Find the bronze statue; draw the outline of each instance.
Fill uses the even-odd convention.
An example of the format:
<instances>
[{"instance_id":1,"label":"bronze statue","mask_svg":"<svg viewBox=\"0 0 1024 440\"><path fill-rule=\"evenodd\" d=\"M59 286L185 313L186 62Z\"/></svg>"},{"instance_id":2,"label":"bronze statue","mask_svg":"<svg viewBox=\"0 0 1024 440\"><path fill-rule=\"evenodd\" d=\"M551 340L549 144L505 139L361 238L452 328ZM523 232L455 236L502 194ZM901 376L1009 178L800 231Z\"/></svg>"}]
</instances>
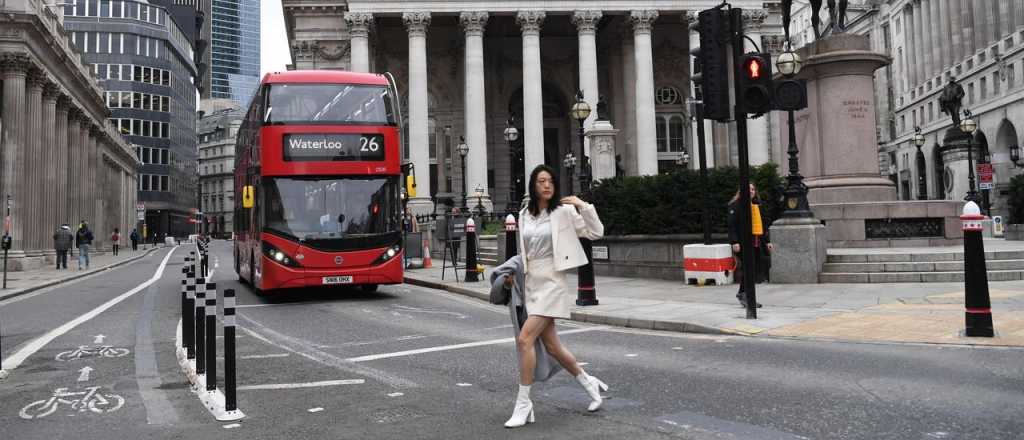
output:
<instances>
[{"instance_id":1,"label":"bronze statue","mask_svg":"<svg viewBox=\"0 0 1024 440\"><path fill-rule=\"evenodd\" d=\"M596 106L597 114L597 120L604 121L609 121L608 104L605 95L600 95Z\"/></svg>"},{"instance_id":2,"label":"bronze statue","mask_svg":"<svg viewBox=\"0 0 1024 440\"><path fill-rule=\"evenodd\" d=\"M940 110L952 117L954 127L958 127L960 123L960 110L962 106L962 100L965 95L963 88L956 81L956 77L950 76L949 82L943 89L940 95L939 100Z\"/></svg>"},{"instance_id":3,"label":"bronze statue","mask_svg":"<svg viewBox=\"0 0 1024 440\"><path fill-rule=\"evenodd\" d=\"M830 26L833 34L845 32L846 28L846 12L848 0L838 0L838 6L836 0L828 0L827 3L829 12ZM819 29L820 21L819 14L822 4L822 0L810 0L810 3L812 12L811 16L812 26L816 39L821 39L821 33ZM788 36L788 17L792 2L791 0L782 2L784 27L787 29Z\"/></svg>"}]
</instances>

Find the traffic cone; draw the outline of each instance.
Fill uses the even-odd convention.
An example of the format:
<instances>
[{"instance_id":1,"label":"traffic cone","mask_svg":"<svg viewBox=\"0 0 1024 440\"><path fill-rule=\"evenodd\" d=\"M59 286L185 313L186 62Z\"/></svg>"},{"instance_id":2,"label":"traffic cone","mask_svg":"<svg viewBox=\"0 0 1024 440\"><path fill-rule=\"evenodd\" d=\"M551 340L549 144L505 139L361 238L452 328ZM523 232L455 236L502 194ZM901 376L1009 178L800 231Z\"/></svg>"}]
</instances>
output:
<instances>
[{"instance_id":1,"label":"traffic cone","mask_svg":"<svg viewBox=\"0 0 1024 440\"><path fill-rule=\"evenodd\" d=\"M422 264L423 268L432 268L432 263L431 256L429 246L429 242L428 238L423 238L423 253Z\"/></svg>"}]
</instances>

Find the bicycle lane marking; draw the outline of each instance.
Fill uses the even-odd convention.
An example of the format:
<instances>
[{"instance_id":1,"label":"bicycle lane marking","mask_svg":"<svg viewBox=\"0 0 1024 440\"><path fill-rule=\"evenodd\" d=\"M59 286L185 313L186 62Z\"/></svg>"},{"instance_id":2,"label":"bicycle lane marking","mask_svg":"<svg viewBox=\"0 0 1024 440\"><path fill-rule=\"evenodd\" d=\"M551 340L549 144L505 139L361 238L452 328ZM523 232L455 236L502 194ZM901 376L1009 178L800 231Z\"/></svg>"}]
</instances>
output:
<instances>
[{"instance_id":1,"label":"bicycle lane marking","mask_svg":"<svg viewBox=\"0 0 1024 440\"><path fill-rule=\"evenodd\" d=\"M132 289L114 298L86 313L62 325L31 341L15 353L4 360L4 368L9 371L15 370L30 356L37 352L55 339L65 334L76 327L94 318L114 306L120 303L153 284L160 279L170 258L175 252L177 245L165 256L153 277Z\"/></svg>"},{"instance_id":2,"label":"bicycle lane marking","mask_svg":"<svg viewBox=\"0 0 1024 440\"><path fill-rule=\"evenodd\" d=\"M163 384L157 363L155 345L153 340L154 310L156 306L156 299L160 291L160 283L152 283L148 288L144 296L142 308L136 319L135 334L135 354L134 359L135 375L138 391L146 411L148 425L173 425L179 421L178 413L170 402L165 391L160 388Z\"/></svg>"}]
</instances>

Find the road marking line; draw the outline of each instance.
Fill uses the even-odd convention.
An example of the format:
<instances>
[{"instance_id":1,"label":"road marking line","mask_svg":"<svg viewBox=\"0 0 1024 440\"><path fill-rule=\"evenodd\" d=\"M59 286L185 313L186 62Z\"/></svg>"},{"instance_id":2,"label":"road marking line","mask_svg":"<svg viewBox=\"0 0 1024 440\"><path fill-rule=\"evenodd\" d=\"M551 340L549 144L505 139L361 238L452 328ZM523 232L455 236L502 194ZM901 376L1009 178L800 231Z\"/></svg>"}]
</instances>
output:
<instances>
[{"instance_id":1,"label":"road marking line","mask_svg":"<svg viewBox=\"0 0 1024 440\"><path fill-rule=\"evenodd\" d=\"M225 425L222 427L225 429L232 429L236 428L241 427L241 424L235 423L231 424Z\"/></svg>"},{"instance_id":2,"label":"road marking line","mask_svg":"<svg viewBox=\"0 0 1024 440\"><path fill-rule=\"evenodd\" d=\"M249 355L241 356L240 359L254 359L277 358L281 358L290 356L290 353L279 353L281 354L276 354L254 355Z\"/></svg>"},{"instance_id":3,"label":"road marking line","mask_svg":"<svg viewBox=\"0 0 1024 440\"><path fill-rule=\"evenodd\" d=\"M386 396L393 397L399 397L404 396L404 393L400 392L393 392L395 393L390 393Z\"/></svg>"},{"instance_id":4,"label":"road marking line","mask_svg":"<svg viewBox=\"0 0 1024 440\"><path fill-rule=\"evenodd\" d=\"M8 370L14 370L30 356L58 337L66 333L81 324L88 321L153 284L161 278L167 263L177 247L173 247L164 258L153 277L132 289L114 298L86 313L50 331L27 344L13 355L4 360L4 367Z\"/></svg>"},{"instance_id":5,"label":"road marking line","mask_svg":"<svg viewBox=\"0 0 1024 440\"><path fill-rule=\"evenodd\" d=\"M624 356L629 357L636 357L639 355L637 354L627 354Z\"/></svg>"},{"instance_id":6,"label":"road marking line","mask_svg":"<svg viewBox=\"0 0 1024 440\"><path fill-rule=\"evenodd\" d=\"M516 339L515 338L505 338L442 346L433 347L389 353L371 355L349 358L345 361L354 362L364 362L388 358L401 357L419 354L483 346L513 343ZM559 332L559 335L582 333L602 330L609 327L600 326Z\"/></svg>"},{"instance_id":7,"label":"road marking line","mask_svg":"<svg viewBox=\"0 0 1024 440\"><path fill-rule=\"evenodd\" d=\"M317 407L315 408L311 408L307 410L308 412L313 413L320 412L324 410L325 409L321 407Z\"/></svg>"},{"instance_id":8,"label":"road marking line","mask_svg":"<svg viewBox=\"0 0 1024 440\"><path fill-rule=\"evenodd\" d=\"M241 390L276 390L285 389L308 388L343 385L365 384L365 379L351 379L349 380L336 380L302 383L265 384L240 386L236 389Z\"/></svg>"},{"instance_id":9,"label":"road marking line","mask_svg":"<svg viewBox=\"0 0 1024 440\"><path fill-rule=\"evenodd\" d=\"M469 387L473 385L469 383L468 383L457 383L456 385L460 387Z\"/></svg>"}]
</instances>

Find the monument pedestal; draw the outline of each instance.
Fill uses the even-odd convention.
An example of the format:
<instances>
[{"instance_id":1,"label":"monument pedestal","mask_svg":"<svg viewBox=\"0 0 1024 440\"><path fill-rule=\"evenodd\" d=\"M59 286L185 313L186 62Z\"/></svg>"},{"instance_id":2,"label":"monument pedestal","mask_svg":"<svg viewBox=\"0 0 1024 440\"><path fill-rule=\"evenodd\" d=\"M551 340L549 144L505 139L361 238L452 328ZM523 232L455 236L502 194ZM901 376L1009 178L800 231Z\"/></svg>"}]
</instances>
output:
<instances>
[{"instance_id":1,"label":"monument pedestal","mask_svg":"<svg viewBox=\"0 0 1024 440\"><path fill-rule=\"evenodd\" d=\"M818 275L822 271L826 260L828 240L826 227L817 220L812 218L803 218L791 219L783 218L773 223L769 230L775 247L770 272L771 283L784 284L818 284Z\"/></svg>"},{"instance_id":2,"label":"monument pedestal","mask_svg":"<svg viewBox=\"0 0 1024 440\"><path fill-rule=\"evenodd\" d=\"M605 120L597 120L592 125L585 133L590 145L590 156L592 175L595 182L604 179L615 177L616 173L615 162L615 144L616 136L619 130L615 129L609 121Z\"/></svg>"}]
</instances>

